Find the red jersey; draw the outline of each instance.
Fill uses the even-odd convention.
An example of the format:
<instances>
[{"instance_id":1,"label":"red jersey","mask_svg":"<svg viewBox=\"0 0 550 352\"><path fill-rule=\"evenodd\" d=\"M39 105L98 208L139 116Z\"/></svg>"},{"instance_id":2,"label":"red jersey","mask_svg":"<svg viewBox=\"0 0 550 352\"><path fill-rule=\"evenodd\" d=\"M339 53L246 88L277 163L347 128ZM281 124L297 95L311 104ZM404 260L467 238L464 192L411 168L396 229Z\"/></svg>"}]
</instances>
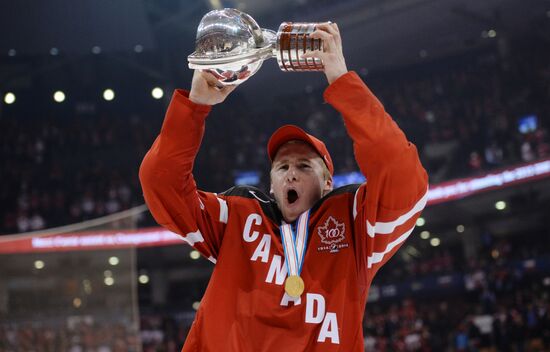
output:
<instances>
[{"instance_id":1,"label":"red jersey","mask_svg":"<svg viewBox=\"0 0 550 352\"><path fill-rule=\"evenodd\" d=\"M275 201L258 189L251 187L235 187L221 194L198 191L192 175L192 166L204 132L205 119L211 107L193 104L187 97L188 93L180 90L175 92L165 118L160 134L145 157L139 171L145 199L153 216L159 224L176 233L216 265L182 351L363 351L362 321L370 284L376 272L398 249L412 232L417 218L427 201L427 175L420 162L416 150L360 78L351 71L331 84L324 92L324 99L342 114L347 131L353 141L356 160L368 182L336 189L319 200L310 211L308 227L309 236L301 273L306 289L298 299L286 294L283 287L287 272L279 228L283 219Z\"/></svg>"}]
</instances>

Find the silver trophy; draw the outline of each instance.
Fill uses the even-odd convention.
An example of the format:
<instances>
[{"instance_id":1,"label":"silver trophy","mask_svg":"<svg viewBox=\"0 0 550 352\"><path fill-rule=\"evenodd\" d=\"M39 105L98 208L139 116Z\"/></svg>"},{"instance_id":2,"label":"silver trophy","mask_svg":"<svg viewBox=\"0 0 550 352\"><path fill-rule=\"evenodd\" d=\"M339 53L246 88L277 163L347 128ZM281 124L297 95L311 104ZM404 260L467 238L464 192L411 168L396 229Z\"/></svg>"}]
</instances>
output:
<instances>
[{"instance_id":1,"label":"silver trophy","mask_svg":"<svg viewBox=\"0 0 550 352\"><path fill-rule=\"evenodd\" d=\"M222 10L215 10L208 13L203 17L198 27L196 39L196 50L188 56L189 68L210 72L224 85L237 85L245 81L258 71L265 59L276 57L281 71L323 71L323 65L319 58L301 58L302 53L322 48L320 39L314 39L309 36L315 29L316 23L302 23L282 22L277 33L268 29L262 29L251 16L236 9L227 8Z\"/></svg>"}]
</instances>

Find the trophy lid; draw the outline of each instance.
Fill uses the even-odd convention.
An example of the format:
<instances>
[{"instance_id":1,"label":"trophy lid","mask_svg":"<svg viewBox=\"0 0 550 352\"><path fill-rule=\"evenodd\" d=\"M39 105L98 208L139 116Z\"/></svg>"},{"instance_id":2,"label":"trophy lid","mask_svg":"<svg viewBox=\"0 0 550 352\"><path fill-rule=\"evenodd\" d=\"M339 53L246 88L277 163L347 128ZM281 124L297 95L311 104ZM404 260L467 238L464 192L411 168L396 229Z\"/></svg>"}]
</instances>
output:
<instances>
[{"instance_id":1,"label":"trophy lid","mask_svg":"<svg viewBox=\"0 0 550 352\"><path fill-rule=\"evenodd\" d=\"M196 50L188 58L189 63L198 66L205 66L212 67L220 64L231 63L244 60L249 61L254 61L260 59L264 59L272 56L272 48L276 38L276 32L261 28L251 16L236 9L226 8L227 9L210 11L202 19L197 30L196 43Z\"/></svg>"}]
</instances>

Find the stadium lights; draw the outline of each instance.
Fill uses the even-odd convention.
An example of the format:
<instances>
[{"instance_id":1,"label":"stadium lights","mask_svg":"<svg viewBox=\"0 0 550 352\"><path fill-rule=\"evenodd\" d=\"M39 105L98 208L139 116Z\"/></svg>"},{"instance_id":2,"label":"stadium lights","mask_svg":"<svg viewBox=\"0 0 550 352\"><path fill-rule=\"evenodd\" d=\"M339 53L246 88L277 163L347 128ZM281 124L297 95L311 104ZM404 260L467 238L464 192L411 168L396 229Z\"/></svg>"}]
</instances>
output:
<instances>
[{"instance_id":1,"label":"stadium lights","mask_svg":"<svg viewBox=\"0 0 550 352\"><path fill-rule=\"evenodd\" d=\"M54 47L53 46L50 50L50 55L55 56L59 54L59 52L58 48Z\"/></svg>"},{"instance_id":2,"label":"stadium lights","mask_svg":"<svg viewBox=\"0 0 550 352\"><path fill-rule=\"evenodd\" d=\"M34 263L34 267L39 270L44 268L45 264L42 260L36 260Z\"/></svg>"},{"instance_id":3,"label":"stadium lights","mask_svg":"<svg viewBox=\"0 0 550 352\"><path fill-rule=\"evenodd\" d=\"M456 231L459 233L463 233L465 230L465 229L464 225L459 225L456 227Z\"/></svg>"},{"instance_id":4,"label":"stadium lights","mask_svg":"<svg viewBox=\"0 0 550 352\"><path fill-rule=\"evenodd\" d=\"M190 255L191 259L196 260L200 258L200 253L196 250L192 250L190 253Z\"/></svg>"},{"instance_id":5,"label":"stadium lights","mask_svg":"<svg viewBox=\"0 0 550 352\"><path fill-rule=\"evenodd\" d=\"M111 89L105 89L103 93L103 98L107 101L112 101L114 99L115 95L114 91Z\"/></svg>"},{"instance_id":6,"label":"stadium lights","mask_svg":"<svg viewBox=\"0 0 550 352\"><path fill-rule=\"evenodd\" d=\"M141 53L143 50L143 46L140 44L138 44L134 46L134 51L137 53Z\"/></svg>"},{"instance_id":7,"label":"stadium lights","mask_svg":"<svg viewBox=\"0 0 550 352\"><path fill-rule=\"evenodd\" d=\"M420 233L420 237L425 240L429 238L430 238L430 232L428 231L423 231Z\"/></svg>"},{"instance_id":8,"label":"stadium lights","mask_svg":"<svg viewBox=\"0 0 550 352\"><path fill-rule=\"evenodd\" d=\"M101 47L97 46L93 46L95 47L92 47L91 51L94 55L95 53L96 55L101 53Z\"/></svg>"},{"instance_id":9,"label":"stadium lights","mask_svg":"<svg viewBox=\"0 0 550 352\"><path fill-rule=\"evenodd\" d=\"M507 205L505 201L497 201L495 204L495 208L498 210L502 211L503 210L507 207Z\"/></svg>"},{"instance_id":10,"label":"stadium lights","mask_svg":"<svg viewBox=\"0 0 550 352\"><path fill-rule=\"evenodd\" d=\"M119 264L119 258L115 256L111 256L113 257L110 257L108 261L110 265L115 266Z\"/></svg>"},{"instance_id":11,"label":"stadium lights","mask_svg":"<svg viewBox=\"0 0 550 352\"><path fill-rule=\"evenodd\" d=\"M419 217L416 222L416 226L420 227L425 225L425 219L423 217Z\"/></svg>"},{"instance_id":12,"label":"stadium lights","mask_svg":"<svg viewBox=\"0 0 550 352\"><path fill-rule=\"evenodd\" d=\"M63 91L56 91L53 96L54 100L58 103L60 103L64 101L66 97Z\"/></svg>"},{"instance_id":13,"label":"stadium lights","mask_svg":"<svg viewBox=\"0 0 550 352\"><path fill-rule=\"evenodd\" d=\"M434 247L435 247L439 246L441 242L439 238L438 238L435 237L430 240L430 245Z\"/></svg>"},{"instance_id":14,"label":"stadium lights","mask_svg":"<svg viewBox=\"0 0 550 352\"><path fill-rule=\"evenodd\" d=\"M14 49L9 49L8 52L8 56L12 57L16 55L16 50Z\"/></svg>"},{"instance_id":15,"label":"stadium lights","mask_svg":"<svg viewBox=\"0 0 550 352\"><path fill-rule=\"evenodd\" d=\"M197 301L193 302L192 306L194 310L198 310L198 309L200 305L200 301Z\"/></svg>"},{"instance_id":16,"label":"stadium lights","mask_svg":"<svg viewBox=\"0 0 550 352\"><path fill-rule=\"evenodd\" d=\"M114 278L112 277L106 277L104 280L104 284L107 286L112 286L114 283Z\"/></svg>"},{"instance_id":17,"label":"stadium lights","mask_svg":"<svg viewBox=\"0 0 550 352\"><path fill-rule=\"evenodd\" d=\"M140 276L139 274L138 281L142 284L147 284L149 281L149 276L145 274L141 274Z\"/></svg>"},{"instance_id":18,"label":"stadium lights","mask_svg":"<svg viewBox=\"0 0 550 352\"><path fill-rule=\"evenodd\" d=\"M481 33L481 37L485 39L490 38L495 38L497 34L496 30L492 29L488 30L483 30Z\"/></svg>"},{"instance_id":19,"label":"stadium lights","mask_svg":"<svg viewBox=\"0 0 550 352\"><path fill-rule=\"evenodd\" d=\"M82 302L80 298L77 297L73 299L73 305L75 308L79 308L81 306Z\"/></svg>"},{"instance_id":20,"label":"stadium lights","mask_svg":"<svg viewBox=\"0 0 550 352\"><path fill-rule=\"evenodd\" d=\"M13 104L15 102L16 98L15 94L14 94L11 92L7 92L4 97L4 102L9 105L9 104Z\"/></svg>"},{"instance_id":21,"label":"stadium lights","mask_svg":"<svg viewBox=\"0 0 550 352\"><path fill-rule=\"evenodd\" d=\"M162 89L158 87L156 87L152 89L151 94L154 99L161 99L163 97L164 93Z\"/></svg>"}]
</instances>

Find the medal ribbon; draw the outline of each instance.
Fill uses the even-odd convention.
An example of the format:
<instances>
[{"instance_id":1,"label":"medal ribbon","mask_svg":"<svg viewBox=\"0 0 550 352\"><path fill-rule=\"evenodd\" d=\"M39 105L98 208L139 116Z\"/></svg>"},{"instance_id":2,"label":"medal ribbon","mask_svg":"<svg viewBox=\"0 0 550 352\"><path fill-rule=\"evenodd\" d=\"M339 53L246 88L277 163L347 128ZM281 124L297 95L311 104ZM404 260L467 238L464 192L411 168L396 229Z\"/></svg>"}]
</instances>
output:
<instances>
[{"instance_id":1,"label":"medal ribbon","mask_svg":"<svg viewBox=\"0 0 550 352\"><path fill-rule=\"evenodd\" d=\"M308 233L309 210L300 215L296 223L296 235L291 225L283 221L280 229L283 245L288 276L293 276L291 275L299 276L302 270L302 266L307 245Z\"/></svg>"}]
</instances>

